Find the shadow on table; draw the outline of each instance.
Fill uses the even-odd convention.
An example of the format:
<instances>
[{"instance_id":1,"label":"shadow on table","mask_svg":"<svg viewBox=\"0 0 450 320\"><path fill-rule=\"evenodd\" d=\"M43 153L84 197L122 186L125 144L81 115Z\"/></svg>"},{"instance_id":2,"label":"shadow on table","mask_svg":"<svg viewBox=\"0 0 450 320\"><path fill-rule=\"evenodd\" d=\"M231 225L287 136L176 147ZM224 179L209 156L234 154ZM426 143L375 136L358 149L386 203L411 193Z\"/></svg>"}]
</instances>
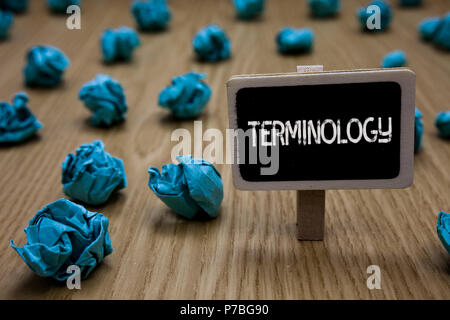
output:
<instances>
[{"instance_id":1,"label":"shadow on table","mask_svg":"<svg viewBox=\"0 0 450 320\"><path fill-rule=\"evenodd\" d=\"M94 212L99 212L103 214L108 217L110 217L109 215L105 214L105 212L110 213L111 211L115 211L116 209L112 210L108 210L104 211L107 207L116 208L117 206L121 206L125 204L126 198L126 193L120 190L116 192L113 192L108 201L102 204L96 205L94 205L88 204L80 200L75 199L65 195L65 197L69 198L69 200L73 202L81 205L87 209L88 210Z\"/></svg>"},{"instance_id":2,"label":"shadow on table","mask_svg":"<svg viewBox=\"0 0 450 320\"><path fill-rule=\"evenodd\" d=\"M87 279L81 281L81 290L73 289L71 290L67 288L66 281L58 281L52 278L44 278L34 274L31 270L27 269L22 278L22 281L18 282L8 297L8 299L51 299L55 292L58 299L63 299L70 298L74 294L83 292L83 289L88 290L90 286L96 287L102 281L101 278L106 277L107 269L113 268L107 263L101 262L91 273Z\"/></svg>"},{"instance_id":3,"label":"shadow on table","mask_svg":"<svg viewBox=\"0 0 450 320\"><path fill-rule=\"evenodd\" d=\"M207 228L220 226L221 216L221 211L216 218L212 218L203 212L199 212L194 219L190 220L179 215L169 208L165 208L159 212L148 212L147 215L152 215L149 222L150 227L155 234L163 234L176 236L176 234L194 233L201 232L203 235ZM212 229L211 232L215 232Z\"/></svg>"},{"instance_id":4,"label":"shadow on table","mask_svg":"<svg viewBox=\"0 0 450 320\"><path fill-rule=\"evenodd\" d=\"M5 149L5 150L11 148L17 148L29 146L37 143L41 141L42 139L38 132L37 134L34 134L33 136L26 140L18 143L0 143L0 150Z\"/></svg>"},{"instance_id":5,"label":"shadow on table","mask_svg":"<svg viewBox=\"0 0 450 320\"><path fill-rule=\"evenodd\" d=\"M97 133L101 132L104 133L108 132L112 130L118 130L118 131L127 129L126 128L126 120L123 120L117 123L110 126L104 126L106 125L99 126L95 126L91 124L91 117L86 117L88 118L83 118L82 123L83 127L82 129L86 131L89 131Z\"/></svg>"}]
</instances>

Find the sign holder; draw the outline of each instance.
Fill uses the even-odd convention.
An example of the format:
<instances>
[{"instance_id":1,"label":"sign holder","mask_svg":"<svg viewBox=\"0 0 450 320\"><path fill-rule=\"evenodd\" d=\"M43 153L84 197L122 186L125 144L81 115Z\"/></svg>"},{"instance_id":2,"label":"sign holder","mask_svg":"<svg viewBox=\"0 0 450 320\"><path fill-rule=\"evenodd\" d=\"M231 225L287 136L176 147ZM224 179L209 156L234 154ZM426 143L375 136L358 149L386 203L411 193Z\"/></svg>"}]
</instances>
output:
<instances>
[{"instance_id":1,"label":"sign holder","mask_svg":"<svg viewBox=\"0 0 450 320\"><path fill-rule=\"evenodd\" d=\"M325 190L334 189L397 189L409 187L413 181L413 160L415 85L415 73L406 68L324 71L321 65L308 66L297 66L297 72L291 73L244 75L233 76L227 83L230 128L235 136L249 142L257 131L261 134L258 151L240 153L241 144L232 143L236 158L232 166L233 181L235 188L243 190L296 190L297 239L303 241L320 241L324 239L325 212ZM264 129L264 125L281 128L280 132L285 132L279 155L267 162L253 162L263 146L267 147L274 138L275 130ZM295 147L295 137L299 145L311 145L311 148L301 150ZM317 104L318 108L310 109L296 106ZM325 136L326 124L334 135ZM338 152L337 145L342 145L345 152ZM245 141L241 147L248 146ZM334 105L341 105L337 110Z\"/></svg>"}]
</instances>

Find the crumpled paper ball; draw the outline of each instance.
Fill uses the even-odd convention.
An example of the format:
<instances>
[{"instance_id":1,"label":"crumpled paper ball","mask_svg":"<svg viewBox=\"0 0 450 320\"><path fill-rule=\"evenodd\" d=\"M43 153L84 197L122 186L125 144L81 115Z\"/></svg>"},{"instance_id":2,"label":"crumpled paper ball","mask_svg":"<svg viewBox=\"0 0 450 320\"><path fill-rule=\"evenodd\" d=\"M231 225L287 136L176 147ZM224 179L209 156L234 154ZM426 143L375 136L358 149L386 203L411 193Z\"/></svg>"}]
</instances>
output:
<instances>
[{"instance_id":1,"label":"crumpled paper ball","mask_svg":"<svg viewBox=\"0 0 450 320\"><path fill-rule=\"evenodd\" d=\"M287 54L288 53L302 53L311 51L314 43L314 34L312 30L308 28L301 29L297 29L290 27L286 27L281 29L277 35L276 40L278 47L279 52Z\"/></svg>"},{"instance_id":2,"label":"crumpled paper ball","mask_svg":"<svg viewBox=\"0 0 450 320\"><path fill-rule=\"evenodd\" d=\"M420 149L422 145L423 133L423 128L422 113L418 110L420 109L415 108L415 129L414 148L414 152L417 153Z\"/></svg>"},{"instance_id":3,"label":"crumpled paper ball","mask_svg":"<svg viewBox=\"0 0 450 320\"><path fill-rule=\"evenodd\" d=\"M81 279L86 279L96 266L107 256L113 252L108 231L109 219L100 213L90 212L83 207L65 199L59 199L38 211L25 230L27 237L27 243L22 247L15 246L12 239L10 244L23 259L33 272L42 277L51 277L59 281L65 281L72 274L67 272L67 268L72 265L80 267Z\"/></svg>"},{"instance_id":4,"label":"crumpled paper ball","mask_svg":"<svg viewBox=\"0 0 450 320\"><path fill-rule=\"evenodd\" d=\"M28 86L48 87L52 87L57 85L61 82L65 69L70 65L70 61L63 52L56 48L51 46L33 46L28 52L26 57L27 63L24 70L25 82Z\"/></svg>"},{"instance_id":5,"label":"crumpled paper ball","mask_svg":"<svg viewBox=\"0 0 450 320\"><path fill-rule=\"evenodd\" d=\"M140 29L145 31L160 30L166 28L171 19L171 14L170 9L166 3L166 0L149 0L147 1L136 1L132 3L131 11Z\"/></svg>"},{"instance_id":6,"label":"crumpled paper ball","mask_svg":"<svg viewBox=\"0 0 450 320\"><path fill-rule=\"evenodd\" d=\"M418 29L421 36L424 40L428 41L432 41L437 46L450 51L450 11L443 17L433 17L424 19L419 25Z\"/></svg>"},{"instance_id":7,"label":"crumpled paper ball","mask_svg":"<svg viewBox=\"0 0 450 320\"><path fill-rule=\"evenodd\" d=\"M399 50L396 50L391 52L384 56L382 63L382 68L391 68L402 67L406 65L407 61L406 55L403 51Z\"/></svg>"},{"instance_id":8,"label":"crumpled paper ball","mask_svg":"<svg viewBox=\"0 0 450 320\"><path fill-rule=\"evenodd\" d=\"M15 95L12 105L7 102L0 102L0 143L15 143L23 141L31 137L37 131L42 128L42 125L31 112L27 106L27 102L29 101L27 94L23 92L20 92Z\"/></svg>"},{"instance_id":9,"label":"crumpled paper ball","mask_svg":"<svg viewBox=\"0 0 450 320\"><path fill-rule=\"evenodd\" d=\"M175 77L172 80L172 84L161 91L159 98L159 105L166 108L170 109L173 115L178 118L190 118L199 115L208 103L211 95L211 90L209 86L201 80L207 76L204 74L192 72Z\"/></svg>"},{"instance_id":10,"label":"crumpled paper ball","mask_svg":"<svg viewBox=\"0 0 450 320\"><path fill-rule=\"evenodd\" d=\"M114 30L110 29L105 30L101 37L101 44L103 55L103 60L108 63L116 61L127 61L131 60L134 50L140 45L140 41L137 33L132 29L128 27L123 26Z\"/></svg>"},{"instance_id":11,"label":"crumpled paper ball","mask_svg":"<svg viewBox=\"0 0 450 320\"><path fill-rule=\"evenodd\" d=\"M310 9L313 16L320 17L330 17L336 15L340 9L341 4L339 0L309 0L308 3Z\"/></svg>"},{"instance_id":12,"label":"crumpled paper ball","mask_svg":"<svg viewBox=\"0 0 450 320\"><path fill-rule=\"evenodd\" d=\"M94 79L84 84L79 93L79 97L88 109L94 113L91 119L91 124L95 126L110 126L125 119L125 114L128 109L124 92L122 87L119 82L118 82L108 75L98 74Z\"/></svg>"},{"instance_id":13,"label":"crumpled paper ball","mask_svg":"<svg viewBox=\"0 0 450 320\"><path fill-rule=\"evenodd\" d=\"M81 4L81 0L47 0L47 3L51 11L57 13L66 13L68 7L72 5L75 5L80 6Z\"/></svg>"},{"instance_id":14,"label":"crumpled paper ball","mask_svg":"<svg viewBox=\"0 0 450 320\"><path fill-rule=\"evenodd\" d=\"M0 0L0 8L5 10L14 12L15 13L22 13L26 11L28 7L28 0Z\"/></svg>"},{"instance_id":15,"label":"crumpled paper ball","mask_svg":"<svg viewBox=\"0 0 450 320\"><path fill-rule=\"evenodd\" d=\"M437 226L437 233L439 238L449 254L450 254L450 214L443 211L441 211L438 217Z\"/></svg>"},{"instance_id":16,"label":"crumpled paper ball","mask_svg":"<svg viewBox=\"0 0 450 320\"><path fill-rule=\"evenodd\" d=\"M10 30L14 22L14 17L12 13L7 11L0 10L0 40L2 40L6 39L9 35Z\"/></svg>"},{"instance_id":17,"label":"crumpled paper ball","mask_svg":"<svg viewBox=\"0 0 450 320\"><path fill-rule=\"evenodd\" d=\"M399 4L402 6L407 7L419 6L422 5L422 0L399 0Z\"/></svg>"},{"instance_id":18,"label":"crumpled paper ball","mask_svg":"<svg viewBox=\"0 0 450 320\"><path fill-rule=\"evenodd\" d=\"M112 193L126 187L127 184L125 172L122 160L114 157L104 150L104 145L102 141L98 140L88 144L83 144L76 150L76 154L71 153L67 155L65 160L62 164L62 181L64 193L73 198L92 205L98 205L104 203L108 200Z\"/></svg>"},{"instance_id":19,"label":"crumpled paper ball","mask_svg":"<svg viewBox=\"0 0 450 320\"><path fill-rule=\"evenodd\" d=\"M435 32L442 18L438 17L430 17L432 18L427 18L423 19L419 25L418 30L423 40L429 41L432 40Z\"/></svg>"},{"instance_id":20,"label":"crumpled paper ball","mask_svg":"<svg viewBox=\"0 0 450 320\"><path fill-rule=\"evenodd\" d=\"M257 17L263 13L265 5L265 0L233 0L234 5L238 18L245 20L252 19Z\"/></svg>"},{"instance_id":21,"label":"crumpled paper ball","mask_svg":"<svg viewBox=\"0 0 450 320\"><path fill-rule=\"evenodd\" d=\"M231 55L231 44L226 34L219 26L215 25L209 25L204 28L198 31L193 40L193 47L195 52L201 60L209 61L213 62L221 60L228 59Z\"/></svg>"},{"instance_id":22,"label":"crumpled paper ball","mask_svg":"<svg viewBox=\"0 0 450 320\"><path fill-rule=\"evenodd\" d=\"M367 7L360 8L357 12L357 15L360 21L362 28L367 31L381 31L387 29L391 22L393 14L390 6L387 2L380 0L376 0L371 2L368 6L373 5L377 5L380 9L380 29L367 29L367 20L371 17L373 13L367 13Z\"/></svg>"},{"instance_id":23,"label":"crumpled paper ball","mask_svg":"<svg viewBox=\"0 0 450 320\"><path fill-rule=\"evenodd\" d=\"M223 186L220 174L211 163L202 159L193 159L191 155L176 157L180 164L167 164L162 166L162 175L156 167L150 167L148 170L150 176L148 185L159 198L169 207L182 216L188 219L193 219L199 211L204 211L212 218L216 217L219 213L220 206L223 199Z\"/></svg>"},{"instance_id":24,"label":"crumpled paper ball","mask_svg":"<svg viewBox=\"0 0 450 320\"><path fill-rule=\"evenodd\" d=\"M435 120L435 125L439 132L441 137L448 139L450 138L450 111L446 111L438 114Z\"/></svg>"}]
</instances>

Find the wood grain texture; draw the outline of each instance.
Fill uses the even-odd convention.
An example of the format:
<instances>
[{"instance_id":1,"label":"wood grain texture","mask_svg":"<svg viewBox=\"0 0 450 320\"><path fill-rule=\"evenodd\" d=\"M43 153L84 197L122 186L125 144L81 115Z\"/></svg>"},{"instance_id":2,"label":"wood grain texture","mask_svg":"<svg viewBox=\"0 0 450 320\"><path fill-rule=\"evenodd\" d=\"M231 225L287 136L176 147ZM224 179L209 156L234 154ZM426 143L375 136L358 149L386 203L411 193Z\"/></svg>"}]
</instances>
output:
<instances>
[{"instance_id":1,"label":"wood grain texture","mask_svg":"<svg viewBox=\"0 0 450 320\"><path fill-rule=\"evenodd\" d=\"M0 298L51 299L312 299L367 299L450 298L450 259L436 235L436 220L440 210L450 211L450 143L438 137L433 122L437 112L450 109L450 55L418 39L416 25L425 17L444 14L450 7L448 0L427 1L421 9L401 9L395 4L395 15L391 30L373 35L360 32L354 10L367 1L344 1L343 12L337 19L316 20L309 17L304 0L268 1L264 18L253 22L237 22L229 1L203 0L194 1L170 0L174 18L167 32L140 34L142 44L131 63L106 66L101 63L98 41L103 28L134 24L129 11L129 1L117 0L83 1L82 31L65 29L65 17L49 14L43 1L32 1L28 14L18 16L10 40L0 43L0 99L9 101L16 91L24 90L22 72L26 50L34 44L53 44L66 52L72 62L62 86L49 90L25 89L30 96L30 106L45 126L38 137L22 145L0 149ZM208 222L185 221L174 214L147 188L147 168L170 162L171 131L181 127L193 130L193 121L172 121L157 104L158 93L175 75L194 70L208 74L207 82L214 92L203 117L203 128L228 128L225 80L236 74L291 72L300 64L324 64L327 70L378 67L384 54L395 49L404 49L408 55L411 68L417 73L417 105L424 114L425 130L423 150L415 156L415 181L412 187L402 190L356 190L327 192L325 238L323 242L300 242L296 240L296 192L248 192L233 189L230 165L217 165L223 177L225 196L219 218ZM37 211L45 205L62 197L61 164L67 153L73 152L80 144L102 138L110 154L124 159L129 185L105 206L87 208L104 213L110 220L110 231L114 251L82 285L82 290L69 291L64 284L35 276L9 245L10 238L17 244L25 244L24 228ZM88 123L89 113L77 98L79 88L98 73L108 73L123 84L130 108L125 123L108 130L91 127ZM213 21L225 28L233 42L233 58L227 61L211 64L197 62L192 53L191 40L196 30ZM278 29L286 25L314 28L316 37L314 53L298 56L282 56L277 53L274 38ZM382 273L382 289L370 291L366 286L366 268L373 264L380 266Z\"/></svg>"}]
</instances>

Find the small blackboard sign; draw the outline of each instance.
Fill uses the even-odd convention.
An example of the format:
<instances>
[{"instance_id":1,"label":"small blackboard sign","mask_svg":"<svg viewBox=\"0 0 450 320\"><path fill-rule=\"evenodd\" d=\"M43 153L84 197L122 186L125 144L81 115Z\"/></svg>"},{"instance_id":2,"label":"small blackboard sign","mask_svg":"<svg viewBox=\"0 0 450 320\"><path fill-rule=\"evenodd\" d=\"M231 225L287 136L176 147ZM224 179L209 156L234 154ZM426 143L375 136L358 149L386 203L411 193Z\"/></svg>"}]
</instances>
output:
<instances>
[{"instance_id":1,"label":"small blackboard sign","mask_svg":"<svg viewBox=\"0 0 450 320\"><path fill-rule=\"evenodd\" d=\"M415 74L408 69L395 69L365 70L325 72L234 76L227 82L230 126L233 131L233 147L234 153L233 178L236 188L250 190L307 190L385 188L402 188L410 186L413 180L413 157L415 90Z\"/></svg>"}]
</instances>

